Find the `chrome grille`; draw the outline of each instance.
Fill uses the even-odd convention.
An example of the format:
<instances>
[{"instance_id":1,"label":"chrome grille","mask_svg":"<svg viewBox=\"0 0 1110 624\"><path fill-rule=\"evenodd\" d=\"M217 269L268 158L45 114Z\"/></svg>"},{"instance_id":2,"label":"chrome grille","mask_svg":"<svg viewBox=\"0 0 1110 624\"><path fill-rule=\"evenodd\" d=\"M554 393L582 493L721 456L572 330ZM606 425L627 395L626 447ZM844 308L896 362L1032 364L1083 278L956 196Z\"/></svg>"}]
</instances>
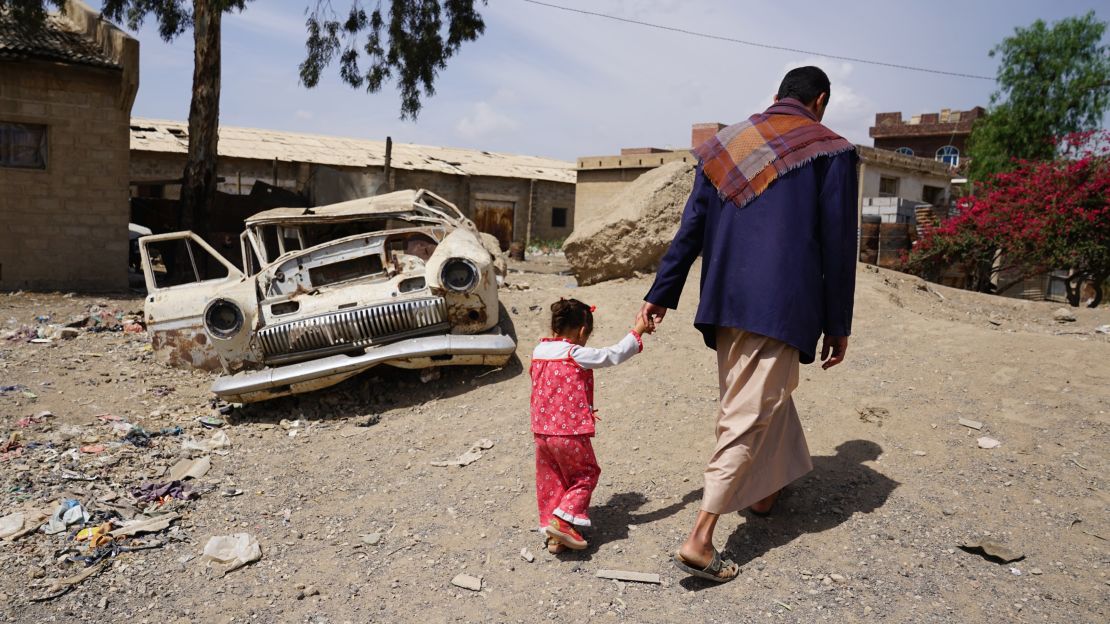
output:
<instances>
[{"instance_id":1,"label":"chrome grille","mask_svg":"<svg viewBox=\"0 0 1110 624\"><path fill-rule=\"evenodd\" d=\"M257 335L267 362L275 363L323 356L430 332L447 326L445 300L439 297L403 301L342 311L284 323L263 328Z\"/></svg>"}]
</instances>

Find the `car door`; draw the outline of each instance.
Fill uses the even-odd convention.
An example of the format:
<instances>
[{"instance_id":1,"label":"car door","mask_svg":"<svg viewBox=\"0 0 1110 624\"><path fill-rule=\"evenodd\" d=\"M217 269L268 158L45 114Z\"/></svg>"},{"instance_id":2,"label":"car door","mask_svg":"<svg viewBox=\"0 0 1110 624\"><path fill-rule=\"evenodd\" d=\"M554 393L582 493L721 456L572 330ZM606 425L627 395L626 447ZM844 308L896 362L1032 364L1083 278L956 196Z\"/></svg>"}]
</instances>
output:
<instances>
[{"instance_id":1,"label":"car door","mask_svg":"<svg viewBox=\"0 0 1110 624\"><path fill-rule=\"evenodd\" d=\"M204 329L203 316L206 304L218 294L237 293L252 296L253 282L245 278L242 272L191 231L184 231L143 237L139 240L140 252L147 292L144 304L144 315L156 357L174 366L218 370L223 367Z\"/></svg>"}]
</instances>

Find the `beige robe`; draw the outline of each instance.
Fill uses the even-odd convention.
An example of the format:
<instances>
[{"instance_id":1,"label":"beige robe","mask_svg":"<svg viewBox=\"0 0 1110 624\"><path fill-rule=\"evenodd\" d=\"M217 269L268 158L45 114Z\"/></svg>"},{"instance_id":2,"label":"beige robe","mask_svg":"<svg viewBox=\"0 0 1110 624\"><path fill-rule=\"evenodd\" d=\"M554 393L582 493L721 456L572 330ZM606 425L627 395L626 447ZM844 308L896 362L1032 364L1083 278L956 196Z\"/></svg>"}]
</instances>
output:
<instances>
[{"instance_id":1,"label":"beige robe","mask_svg":"<svg viewBox=\"0 0 1110 624\"><path fill-rule=\"evenodd\" d=\"M716 426L717 444L704 474L705 486L701 509L708 512L722 514L744 509L775 492L810 471L812 464L805 438L791 395L799 382L799 351L785 343L768 337L732 328L717 327L717 350L720 386L720 402Z\"/></svg>"}]
</instances>

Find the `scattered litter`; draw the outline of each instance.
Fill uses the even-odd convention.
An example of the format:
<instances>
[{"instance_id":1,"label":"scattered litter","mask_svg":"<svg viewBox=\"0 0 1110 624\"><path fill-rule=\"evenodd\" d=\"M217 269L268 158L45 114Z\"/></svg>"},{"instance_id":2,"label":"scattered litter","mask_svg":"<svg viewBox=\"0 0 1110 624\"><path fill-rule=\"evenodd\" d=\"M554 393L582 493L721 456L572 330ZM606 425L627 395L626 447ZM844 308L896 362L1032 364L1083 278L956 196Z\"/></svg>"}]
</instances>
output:
<instances>
[{"instance_id":1,"label":"scattered litter","mask_svg":"<svg viewBox=\"0 0 1110 624\"><path fill-rule=\"evenodd\" d=\"M102 572L111 563L105 559L98 565L91 566L79 573L70 577L55 580L46 591L43 595L29 598L33 602L43 602L57 598L65 594L84 581Z\"/></svg>"},{"instance_id":2,"label":"scattered litter","mask_svg":"<svg viewBox=\"0 0 1110 624\"><path fill-rule=\"evenodd\" d=\"M379 544L381 540L382 536L380 532L371 533L360 535L362 542L368 545L375 546Z\"/></svg>"},{"instance_id":3,"label":"scattered litter","mask_svg":"<svg viewBox=\"0 0 1110 624\"><path fill-rule=\"evenodd\" d=\"M100 525L83 529L76 534L74 541L79 542L88 541L90 551L94 550L107 544L113 540L109 534L112 525L109 521Z\"/></svg>"},{"instance_id":4,"label":"scattered litter","mask_svg":"<svg viewBox=\"0 0 1110 624\"><path fill-rule=\"evenodd\" d=\"M223 419L213 416L205 416L197 419L198 422L203 426L207 428L218 428L222 427L226 424Z\"/></svg>"},{"instance_id":5,"label":"scattered litter","mask_svg":"<svg viewBox=\"0 0 1110 624\"><path fill-rule=\"evenodd\" d=\"M533 554L527 547L521 549L520 554L522 559L529 563L533 562L535 558Z\"/></svg>"},{"instance_id":6,"label":"scattered litter","mask_svg":"<svg viewBox=\"0 0 1110 624\"><path fill-rule=\"evenodd\" d=\"M80 522L83 524L88 522L90 517L88 513L76 499L67 499L62 501L48 521L42 527L42 532L48 535L52 535L63 532L68 525Z\"/></svg>"},{"instance_id":7,"label":"scattered litter","mask_svg":"<svg viewBox=\"0 0 1110 624\"><path fill-rule=\"evenodd\" d=\"M21 512L16 512L0 517L0 539L6 539L22 530L23 528L26 516Z\"/></svg>"},{"instance_id":8,"label":"scattered litter","mask_svg":"<svg viewBox=\"0 0 1110 624\"><path fill-rule=\"evenodd\" d=\"M1085 470L1088 470L1088 468L1073 458L1068 458L1070 462L1074 464L1078 467Z\"/></svg>"},{"instance_id":9,"label":"scattered litter","mask_svg":"<svg viewBox=\"0 0 1110 624\"><path fill-rule=\"evenodd\" d=\"M913 452L914 457L915 456L925 456L928 454L927 453L923 451L918 450Z\"/></svg>"},{"instance_id":10,"label":"scattered litter","mask_svg":"<svg viewBox=\"0 0 1110 624\"><path fill-rule=\"evenodd\" d=\"M984 436L979 438L978 438L977 442L979 447L983 449L993 449L1002 445L998 440L988 437Z\"/></svg>"},{"instance_id":11,"label":"scattered litter","mask_svg":"<svg viewBox=\"0 0 1110 624\"><path fill-rule=\"evenodd\" d=\"M114 422L118 422L122 421L122 418L118 416L109 413L105 413L97 416L96 418L106 423Z\"/></svg>"},{"instance_id":12,"label":"scattered litter","mask_svg":"<svg viewBox=\"0 0 1110 624\"><path fill-rule=\"evenodd\" d=\"M226 489L221 492L221 496L228 497L236 497L241 495L244 493L242 489L237 489L231 488L233 489Z\"/></svg>"},{"instance_id":13,"label":"scattered litter","mask_svg":"<svg viewBox=\"0 0 1110 624\"><path fill-rule=\"evenodd\" d=\"M959 418L958 424L976 430L981 430L983 426L982 422L977 421L964 418Z\"/></svg>"},{"instance_id":14,"label":"scattered litter","mask_svg":"<svg viewBox=\"0 0 1110 624\"><path fill-rule=\"evenodd\" d=\"M601 569L597 571L596 576L600 578L611 579L623 581L636 582L655 584L661 584L661 579L660 575L652 573L646 573L630 571Z\"/></svg>"},{"instance_id":15,"label":"scattered litter","mask_svg":"<svg viewBox=\"0 0 1110 624\"><path fill-rule=\"evenodd\" d=\"M1098 326L1095 330L1095 332L1101 334L1110 334L1110 324L1106 324L1108 325L1104 325Z\"/></svg>"},{"instance_id":16,"label":"scattered litter","mask_svg":"<svg viewBox=\"0 0 1110 624\"><path fill-rule=\"evenodd\" d=\"M784 602L778 601L776 599L775 604L776 604L783 607L784 608L788 611L792 611L792 607Z\"/></svg>"},{"instance_id":17,"label":"scattered litter","mask_svg":"<svg viewBox=\"0 0 1110 624\"><path fill-rule=\"evenodd\" d=\"M451 581L451 585L476 592L481 591L482 587L482 578L463 573L455 576Z\"/></svg>"},{"instance_id":18,"label":"scattered litter","mask_svg":"<svg viewBox=\"0 0 1110 624\"><path fill-rule=\"evenodd\" d=\"M206 475L211 467L211 460L209 456L203 456L195 459L183 459L176 463L170 470L167 478L171 481L182 481L186 479L198 479Z\"/></svg>"},{"instance_id":19,"label":"scattered litter","mask_svg":"<svg viewBox=\"0 0 1110 624\"><path fill-rule=\"evenodd\" d=\"M113 538L138 535L144 533L155 533L164 530L170 526L174 520L178 519L181 516L175 512L165 514L152 517L145 517L125 523L122 527L114 530L109 533Z\"/></svg>"},{"instance_id":20,"label":"scattered litter","mask_svg":"<svg viewBox=\"0 0 1110 624\"><path fill-rule=\"evenodd\" d=\"M192 492L179 480L174 480L164 483L146 483L141 486L136 488L132 488L131 495L138 500L142 502L148 502L163 501L167 499L189 500L197 497L196 493Z\"/></svg>"},{"instance_id":21,"label":"scattered litter","mask_svg":"<svg viewBox=\"0 0 1110 624\"><path fill-rule=\"evenodd\" d=\"M431 462L431 466L442 467L456 466L461 467L467 466L481 458L483 454L482 451L490 449L494 446L494 442L488 439L483 438L476 441L474 445L467 451L454 460L440 460Z\"/></svg>"},{"instance_id":22,"label":"scattered litter","mask_svg":"<svg viewBox=\"0 0 1110 624\"><path fill-rule=\"evenodd\" d=\"M1008 563L1022 559L1026 556L1018 551L1011 549L1000 543L989 539L984 539L976 542L966 542L959 545L960 548L968 552L981 555L986 559L1002 563Z\"/></svg>"},{"instance_id":23,"label":"scattered litter","mask_svg":"<svg viewBox=\"0 0 1110 624\"><path fill-rule=\"evenodd\" d=\"M1012 574L1016 576L1020 576L1022 575L1022 571L1018 568L1014 567L1010 567L1009 570Z\"/></svg>"},{"instance_id":24,"label":"scattered litter","mask_svg":"<svg viewBox=\"0 0 1110 624\"><path fill-rule=\"evenodd\" d=\"M195 450L205 452L212 452L229 447L231 445L230 440L226 433L221 430L215 430L207 440L198 440L191 438L184 439L181 447L185 450Z\"/></svg>"},{"instance_id":25,"label":"scattered litter","mask_svg":"<svg viewBox=\"0 0 1110 624\"><path fill-rule=\"evenodd\" d=\"M104 444L91 444L80 447L80 452L88 454L98 454L103 452L108 449Z\"/></svg>"},{"instance_id":26,"label":"scattered litter","mask_svg":"<svg viewBox=\"0 0 1110 624\"><path fill-rule=\"evenodd\" d=\"M224 575L253 562L260 560L262 555L260 547L256 539L247 533L239 533L232 535L211 537L203 548L203 559L225 566L222 571Z\"/></svg>"}]
</instances>

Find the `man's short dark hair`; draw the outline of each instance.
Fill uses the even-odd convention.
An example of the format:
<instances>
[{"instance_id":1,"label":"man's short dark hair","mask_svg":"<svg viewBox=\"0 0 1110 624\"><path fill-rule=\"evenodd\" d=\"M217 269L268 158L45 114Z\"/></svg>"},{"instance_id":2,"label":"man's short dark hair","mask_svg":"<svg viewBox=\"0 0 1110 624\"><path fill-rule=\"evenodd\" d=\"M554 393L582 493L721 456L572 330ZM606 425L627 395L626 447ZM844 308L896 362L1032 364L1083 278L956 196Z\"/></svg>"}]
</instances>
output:
<instances>
[{"instance_id":1,"label":"man's short dark hair","mask_svg":"<svg viewBox=\"0 0 1110 624\"><path fill-rule=\"evenodd\" d=\"M804 66L792 70L787 73L781 83L777 95L778 99L793 98L798 100L807 105L811 104L821 93L830 93L830 80L823 70L815 66Z\"/></svg>"}]
</instances>

